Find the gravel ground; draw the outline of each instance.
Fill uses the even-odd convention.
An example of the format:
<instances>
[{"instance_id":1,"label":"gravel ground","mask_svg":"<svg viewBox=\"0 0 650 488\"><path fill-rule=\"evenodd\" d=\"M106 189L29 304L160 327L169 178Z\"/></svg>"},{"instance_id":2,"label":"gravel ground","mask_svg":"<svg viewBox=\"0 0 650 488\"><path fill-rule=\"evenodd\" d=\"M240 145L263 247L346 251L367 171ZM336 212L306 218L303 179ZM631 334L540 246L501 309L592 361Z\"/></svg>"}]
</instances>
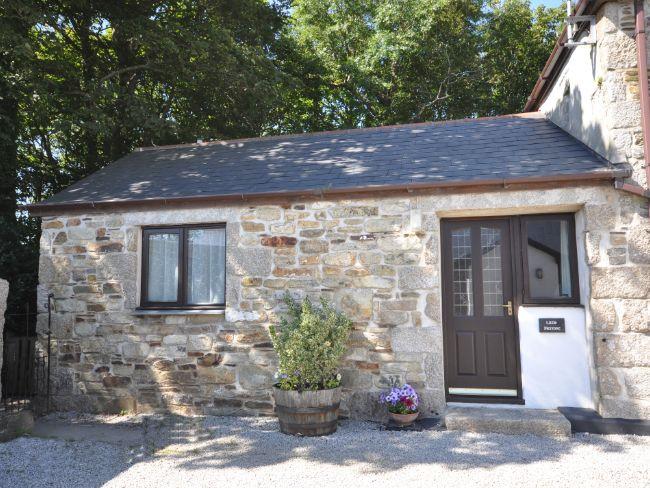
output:
<instances>
[{"instance_id":1,"label":"gravel ground","mask_svg":"<svg viewBox=\"0 0 650 488\"><path fill-rule=\"evenodd\" d=\"M154 418L128 419L129 428L139 425L144 435L135 446L121 441L68 440L25 437L0 445L0 487L55 486L59 487L92 486L120 487L147 486L186 487L317 486L390 486L429 487L442 486L597 486L650 487L650 437L577 435L568 440L521 436L490 435L439 431L413 432L386 432L373 423L343 421L335 435L321 438L297 438L279 434L275 419L257 419L210 417L203 419ZM105 428L122 422L114 421Z\"/></svg>"}]
</instances>

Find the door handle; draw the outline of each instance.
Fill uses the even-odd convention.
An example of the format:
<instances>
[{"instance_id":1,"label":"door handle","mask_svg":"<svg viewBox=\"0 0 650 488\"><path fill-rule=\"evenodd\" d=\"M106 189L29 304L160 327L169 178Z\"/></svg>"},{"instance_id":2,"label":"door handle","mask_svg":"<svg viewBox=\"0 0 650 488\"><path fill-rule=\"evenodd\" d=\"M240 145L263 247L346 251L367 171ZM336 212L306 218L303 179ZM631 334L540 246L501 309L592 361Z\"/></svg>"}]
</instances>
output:
<instances>
[{"instance_id":1,"label":"door handle","mask_svg":"<svg viewBox=\"0 0 650 488\"><path fill-rule=\"evenodd\" d=\"M511 300L508 300L506 304L502 305L502 307L506 308L508 317L513 315L513 305Z\"/></svg>"}]
</instances>

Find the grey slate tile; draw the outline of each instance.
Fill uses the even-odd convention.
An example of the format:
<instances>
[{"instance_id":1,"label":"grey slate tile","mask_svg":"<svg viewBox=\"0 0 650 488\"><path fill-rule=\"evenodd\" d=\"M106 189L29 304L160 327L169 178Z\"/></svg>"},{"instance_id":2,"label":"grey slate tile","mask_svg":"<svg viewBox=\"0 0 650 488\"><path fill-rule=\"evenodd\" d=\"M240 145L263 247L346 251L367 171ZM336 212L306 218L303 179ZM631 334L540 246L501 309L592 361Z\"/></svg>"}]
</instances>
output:
<instances>
[{"instance_id":1,"label":"grey slate tile","mask_svg":"<svg viewBox=\"0 0 650 488\"><path fill-rule=\"evenodd\" d=\"M571 136L542 117L528 115L456 121L251 139L194 145L162 147L133 152L57 194L44 203L78 203L114 200L131 201L146 199L321 189L326 188L347 188L416 182L461 181L528 176L547 176L599 171L609 168L609 163Z\"/></svg>"}]
</instances>

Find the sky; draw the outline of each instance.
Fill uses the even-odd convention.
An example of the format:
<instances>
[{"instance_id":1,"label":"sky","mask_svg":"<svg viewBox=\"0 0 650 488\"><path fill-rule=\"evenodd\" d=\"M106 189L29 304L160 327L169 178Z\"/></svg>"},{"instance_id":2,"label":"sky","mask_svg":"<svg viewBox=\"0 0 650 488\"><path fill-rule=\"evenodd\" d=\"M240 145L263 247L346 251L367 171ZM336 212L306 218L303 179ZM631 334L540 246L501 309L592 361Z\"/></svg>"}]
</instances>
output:
<instances>
[{"instance_id":1,"label":"sky","mask_svg":"<svg viewBox=\"0 0 650 488\"><path fill-rule=\"evenodd\" d=\"M531 0L531 4L534 8L535 7L539 5L544 5L550 7L555 7L561 5L566 5L566 0Z\"/></svg>"}]
</instances>

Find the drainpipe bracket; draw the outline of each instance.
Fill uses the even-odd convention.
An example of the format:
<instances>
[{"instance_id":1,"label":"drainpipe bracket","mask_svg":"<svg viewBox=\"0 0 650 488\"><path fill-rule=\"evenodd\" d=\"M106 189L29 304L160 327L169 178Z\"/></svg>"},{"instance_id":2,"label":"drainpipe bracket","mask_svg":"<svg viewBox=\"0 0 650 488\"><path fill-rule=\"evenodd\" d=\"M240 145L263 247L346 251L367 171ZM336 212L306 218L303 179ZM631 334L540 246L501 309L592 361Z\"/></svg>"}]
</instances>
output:
<instances>
[{"instance_id":1,"label":"drainpipe bracket","mask_svg":"<svg viewBox=\"0 0 650 488\"><path fill-rule=\"evenodd\" d=\"M615 182L615 188L630 193L643 197L650 199L650 190L644 188L640 186L627 183L621 180L617 179Z\"/></svg>"}]
</instances>

